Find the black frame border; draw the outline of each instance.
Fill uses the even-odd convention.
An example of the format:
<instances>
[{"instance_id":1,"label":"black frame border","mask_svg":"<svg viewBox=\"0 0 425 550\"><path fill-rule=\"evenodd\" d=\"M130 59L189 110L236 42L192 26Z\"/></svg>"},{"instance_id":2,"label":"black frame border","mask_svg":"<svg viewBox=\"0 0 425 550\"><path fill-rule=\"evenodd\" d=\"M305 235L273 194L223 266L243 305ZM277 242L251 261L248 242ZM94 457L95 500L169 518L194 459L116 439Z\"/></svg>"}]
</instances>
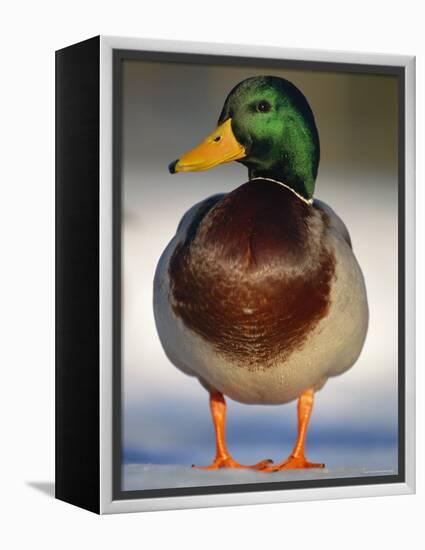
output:
<instances>
[{"instance_id":1,"label":"black frame border","mask_svg":"<svg viewBox=\"0 0 425 550\"><path fill-rule=\"evenodd\" d=\"M112 423L112 495L114 500L204 495L334 487L342 487L397 483L404 483L406 479L405 462L406 449L405 434L406 430L405 421L405 274L405 140L406 130L405 126L406 76L404 66L295 60L185 53L175 53L139 50L113 49L113 260L113 390ZM129 60L156 62L235 66L252 66L270 68L385 75L397 77L398 81L398 283L398 474L388 475L331 479L288 481L224 485L123 491L121 487L122 463L122 408L121 365L121 225L122 191L121 182L122 160L122 63Z\"/></svg>"},{"instance_id":2,"label":"black frame border","mask_svg":"<svg viewBox=\"0 0 425 550\"><path fill-rule=\"evenodd\" d=\"M56 51L55 57L55 282L55 497L96 513L100 513L100 448L99 350L99 201L100 175L99 167L100 111L99 85L100 37L98 36Z\"/></svg>"}]
</instances>

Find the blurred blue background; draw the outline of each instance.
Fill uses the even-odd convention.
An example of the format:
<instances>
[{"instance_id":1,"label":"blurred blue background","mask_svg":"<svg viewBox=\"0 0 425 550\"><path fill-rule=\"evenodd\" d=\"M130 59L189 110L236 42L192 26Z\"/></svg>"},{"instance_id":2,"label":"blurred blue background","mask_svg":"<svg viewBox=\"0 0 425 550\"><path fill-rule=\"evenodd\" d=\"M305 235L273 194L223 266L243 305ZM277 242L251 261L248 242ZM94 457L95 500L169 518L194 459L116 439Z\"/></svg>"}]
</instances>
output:
<instances>
[{"instance_id":1,"label":"blurred blue background","mask_svg":"<svg viewBox=\"0 0 425 550\"><path fill-rule=\"evenodd\" d=\"M152 308L152 283L156 264L184 212L193 204L212 194L229 191L247 180L246 169L236 163L222 166L208 172L168 175L167 164L202 140L214 127L224 101L231 88L246 77L271 72L289 79L301 89L309 101L315 115L321 141L321 160L315 195L329 203L344 220L350 231L355 252L365 276L370 308L370 329L361 357L352 369L336 379L331 379L317 395L307 442L308 458L325 463L328 468L368 468L372 470L397 471L397 83L394 77L356 74L286 70L264 70L259 67L242 68L133 61L124 62L123 143L123 362L123 426L122 459L125 468L131 464L208 464L214 456L214 437L206 392L196 380L181 373L166 358L156 333ZM252 463L264 458L280 461L291 451L296 435L296 402L281 406L246 406L228 400L228 445L235 458L241 463ZM133 488L143 488L143 480L136 481ZM159 473L158 478L153 486L163 486Z\"/></svg>"}]
</instances>

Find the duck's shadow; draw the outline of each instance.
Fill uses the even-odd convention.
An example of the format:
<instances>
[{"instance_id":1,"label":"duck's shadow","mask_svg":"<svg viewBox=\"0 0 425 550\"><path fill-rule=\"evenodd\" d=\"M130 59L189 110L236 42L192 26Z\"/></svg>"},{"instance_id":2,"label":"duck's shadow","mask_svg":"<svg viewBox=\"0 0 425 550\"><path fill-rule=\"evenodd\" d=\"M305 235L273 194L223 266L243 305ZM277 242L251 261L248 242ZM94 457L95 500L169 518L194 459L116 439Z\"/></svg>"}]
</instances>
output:
<instances>
[{"instance_id":1,"label":"duck's shadow","mask_svg":"<svg viewBox=\"0 0 425 550\"><path fill-rule=\"evenodd\" d=\"M53 481L41 482L29 481L25 483L27 486L37 490L43 493L51 498L55 498L55 484Z\"/></svg>"}]
</instances>

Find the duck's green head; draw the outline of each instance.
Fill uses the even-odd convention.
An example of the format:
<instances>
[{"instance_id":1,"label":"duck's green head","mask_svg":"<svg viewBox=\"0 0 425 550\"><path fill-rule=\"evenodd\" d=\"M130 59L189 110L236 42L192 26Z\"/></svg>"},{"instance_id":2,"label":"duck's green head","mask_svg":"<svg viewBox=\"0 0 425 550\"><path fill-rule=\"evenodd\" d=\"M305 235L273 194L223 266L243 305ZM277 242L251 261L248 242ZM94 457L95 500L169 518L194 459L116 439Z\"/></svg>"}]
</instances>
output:
<instances>
[{"instance_id":1,"label":"duck's green head","mask_svg":"<svg viewBox=\"0 0 425 550\"><path fill-rule=\"evenodd\" d=\"M228 95L221 113L218 128L197 147L170 164L170 172L205 170L222 163L237 160L248 167L250 177L267 177L283 182L307 199L312 197L318 168L320 152L318 133L312 111L304 95L290 82L282 78L271 76L259 76L246 79L237 85Z\"/></svg>"}]
</instances>

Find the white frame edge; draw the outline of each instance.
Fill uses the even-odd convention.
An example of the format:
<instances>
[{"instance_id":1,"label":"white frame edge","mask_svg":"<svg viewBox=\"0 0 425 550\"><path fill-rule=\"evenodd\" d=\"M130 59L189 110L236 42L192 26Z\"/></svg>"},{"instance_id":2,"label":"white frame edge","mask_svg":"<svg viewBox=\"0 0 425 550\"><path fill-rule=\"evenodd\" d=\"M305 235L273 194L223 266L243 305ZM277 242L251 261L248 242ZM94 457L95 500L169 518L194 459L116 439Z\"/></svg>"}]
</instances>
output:
<instances>
[{"instance_id":1,"label":"white frame edge","mask_svg":"<svg viewBox=\"0 0 425 550\"><path fill-rule=\"evenodd\" d=\"M307 500L331 499L410 494L415 492L415 58L411 56L283 48L249 45L233 45L100 36L100 192L99 200L100 216L100 259L99 263L100 307L100 474L100 513L118 513L218 506L288 502ZM405 237L406 271L405 343L406 347L406 457L405 461L406 483L264 491L186 496L160 497L140 499L113 500L112 479L113 468L112 437L113 386L112 379L112 224L113 140L112 136L113 90L113 53L115 49L266 58L343 63L398 66L405 68L405 180L406 186L405 205L406 233Z\"/></svg>"}]
</instances>

